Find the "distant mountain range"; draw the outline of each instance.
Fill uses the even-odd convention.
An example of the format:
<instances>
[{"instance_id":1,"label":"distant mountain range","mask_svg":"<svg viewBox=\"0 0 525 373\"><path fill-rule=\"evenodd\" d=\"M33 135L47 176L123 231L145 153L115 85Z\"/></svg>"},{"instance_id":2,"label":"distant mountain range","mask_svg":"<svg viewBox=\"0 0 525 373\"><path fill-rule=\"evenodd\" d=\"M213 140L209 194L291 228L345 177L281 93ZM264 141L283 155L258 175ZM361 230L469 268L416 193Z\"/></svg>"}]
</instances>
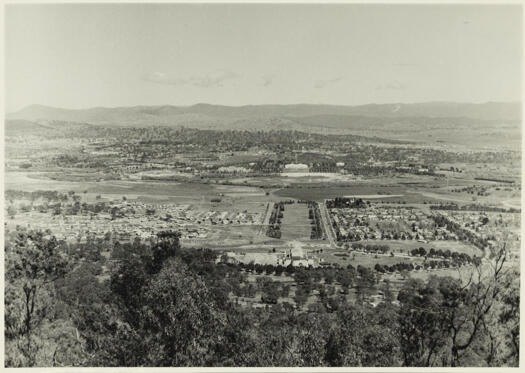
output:
<instances>
[{"instance_id":1,"label":"distant mountain range","mask_svg":"<svg viewBox=\"0 0 525 373\"><path fill-rule=\"evenodd\" d=\"M189 128L227 130L295 130L308 132L338 134L348 134L397 140L466 145L470 147L497 148L503 147L515 149L520 148L521 132L521 104L516 102L492 102L480 104L462 103L431 102L410 104L373 104L357 106L319 105L302 104L294 105L267 105L227 106L200 104L185 107L181 106L143 106L108 108L70 109L55 108L39 105L31 105L19 111L7 115L7 130L26 128L26 132L31 132L31 126L48 126L65 125L52 122L67 122L71 124L144 127L155 126L184 126Z\"/></svg>"},{"instance_id":2,"label":"distant mountain range","mask_svg":"<svg viewBox=\"0 0 525 373\"><path fill-rule=\"evenodd\" d=\"M389 118L406 118L417 117L440 118L467 118L481 120L519 120L521 116L521 103L500 103L492 102L480 104L435 102L429 103L403 104L373 104L357 106L319 105L302 104L294 105L267 105L225 106L205 104L198 104L191 106L141 106L108 108L98 107L86 109L66 109L37 105L31 105L19 111L7 115L7 119L22 119L35 121L46 120L59 120L100 124L138 125L149 124L179 124L183 122L196 122L221 121L229 122L237 120L296 117L329 116L339 116Z\"/></svg>"}]
</instances>

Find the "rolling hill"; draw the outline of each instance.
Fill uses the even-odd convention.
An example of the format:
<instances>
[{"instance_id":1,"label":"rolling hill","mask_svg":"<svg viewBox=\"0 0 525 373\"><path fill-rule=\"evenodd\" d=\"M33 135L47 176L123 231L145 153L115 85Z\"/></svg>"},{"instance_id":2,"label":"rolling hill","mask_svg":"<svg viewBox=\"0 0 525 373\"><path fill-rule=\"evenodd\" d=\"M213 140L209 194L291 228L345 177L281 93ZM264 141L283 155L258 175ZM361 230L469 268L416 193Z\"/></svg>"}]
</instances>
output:
<instances>
[{"instance_id":1,"label":"rolling hill","mask_svg":"<svg viewBox=\"0 0 525 373\"><path fill-rule=\"evenodd\" d=\"M517 103L489 103L479 104L457 103L437 103L397 104L373 104L357 106L317 105L302 104L296 105L267 105L225 106L205 104L198 104L191 106L144 106L105 108L100 107L85 109L66 109L37 105L31 105L19 111L7 115L7 119L46 120L61 120L99 124L134 124L146 121L156 121L165 122L164 118L182 117L186 120L225 119L229 120L236 119L284 117L306 117L323 115L392 118L420 117L441 118L468 118L482 120L519 120L521 116L521 105Z\"/></svg>"},{"instance_id":2,"label":"rolling hill","mask_svg":"<svg viewBox=\"0 0 525 373\"><path fill-rule=\"evenodd\" d=\"M40 124L60 121L109 126L184 126L192 128L210 129L261 130L283 129L335 134L344 133L401 140L473 145L496 147L501 146L515 148L519 147L521 136L521 103L503 103L491 102L481 104L461 103L431 102L410 104L373 104L357 106L319 105L302 104L294 105L264 105L226 106L206 104L198 104L190 106L141 106L108 108L98 107L86 109L68 109L56 108L39 105L31 105L17 112L8 114L6 119L32 121Z\"/></svg>"}]
</instances>

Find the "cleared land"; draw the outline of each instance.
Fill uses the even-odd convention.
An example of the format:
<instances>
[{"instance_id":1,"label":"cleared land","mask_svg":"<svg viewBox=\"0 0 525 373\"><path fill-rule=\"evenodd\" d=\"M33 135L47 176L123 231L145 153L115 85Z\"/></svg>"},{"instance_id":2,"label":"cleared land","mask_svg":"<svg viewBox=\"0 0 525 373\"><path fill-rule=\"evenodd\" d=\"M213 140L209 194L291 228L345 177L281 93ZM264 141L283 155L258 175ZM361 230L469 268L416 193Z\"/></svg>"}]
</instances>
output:
<instances>
[{"instance_id":1,"label":"cleared land","mask_svg":"<svg viewBox=\"0 0 525 373\"><path fill-rule=\"evenodd\" d=\"M311 228L310 221L308 218L308 212L307 205L305 204L294 203L285 205L281 227L282 234L281 239L286 240L297 240L306 241L310 240Z\"/></svg>"}]
</instances>

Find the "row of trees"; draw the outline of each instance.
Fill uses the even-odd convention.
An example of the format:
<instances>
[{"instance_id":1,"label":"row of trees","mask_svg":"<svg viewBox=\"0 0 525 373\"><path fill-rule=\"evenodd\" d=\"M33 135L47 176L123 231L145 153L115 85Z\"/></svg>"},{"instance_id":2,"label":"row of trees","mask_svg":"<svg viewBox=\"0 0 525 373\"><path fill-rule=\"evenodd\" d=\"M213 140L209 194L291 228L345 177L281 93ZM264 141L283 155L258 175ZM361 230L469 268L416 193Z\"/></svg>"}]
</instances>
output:
<instances>
[{"instance_id":1,"label":"row of trees","mask_svg":"<svg viewBox=\"0 0 525 373\"><path fill-rule=\"evenodd\" d=\"M70 191L66 193L61 193L57 191L43 190L38 190L30 192L29 191L25 191L9 189L5 191L5 199L10 201L17 200L28 200L33 201L41 199L45 200L49 202L56 202L58 201L65 202L75 197L75 191Z\"/></svg>"},{"instance_id":2,"label":"row of trees","mask_svg":"<svg viewBox=\"0 0 525 373\"><path fill-rule=\"evenodd\" d=\"M285 202L280 202L274 204L270 217L267 232L266 231L267 236L280 239L281 237L281 232L280 227L283 216L284 206Z\"/></svg>"},{"instance_id":3,"label":"row of trees","mask_svg":"<svg viewBox=\"0 0 525 373\"><path fill-rule=\"evenodd\" d=\"M311 234L310 239L321 239L324 237L321 219L320 211L318 203L314 201L308 201L307 206L309 211L308 212L309 219L311 220Z\"/></svg>"},{"instance_id":4,"label":"row of trees","mask_svg":"<svg viewBox=\"0 0 525 373\"><path fill-rule=\"evenodd\" d=\"M468 204L460 206L458 204L451 202L447 203L441 203L437 205L431 205L430 208L432 210L438 210L461 211L472 211L489 212L514 213L518 213L522 210L514 208L505 209L506 208L476 204Z\"/></svg>"},{"instance_id":5,"label":"row of trees","mask_svg":"<svg viewBox=\"0 0 525 373\"><path fill-rule=\"evenodd\" d=\"M390 273L398 272L404 277L406 277L406 272L414 271L414 270L418 271L423 269L425 270L444 269L442 268L460 267L467 263L458 261L437 260L427 260L419 264L415 264L408 262L401 262L391 265L382 265L377 263L374 267L375 270L381 273L391 272Z\"/></svg>"},{"instance_id":6,"label":"row of trees","mask_svg":"<svg viewBox=\"0 0 525 373\"><path fill-rule=\"evenodd\" d=\"M411 256L419 256L429 258L440 258L449 259L456 263L462 264L469 263L478 263L480 259L476 256L472 257L465 253L461 253L449 250L436 249L432 248L428 251L422 247L418 248L415 248L410 251Z\"/></svg>"},{"instance_id":7,"label":"row of trees","mask_svg":"<svg viewBox=\"0 0 525 373\"><path fill-rule=\"evenodd\" d=\"M372 244L352 243L353 244L351 246L352 250L368 252L369 253L379 253L384 254L390 251L390 247L387 245Z\"/></svg>"}]
</instances>

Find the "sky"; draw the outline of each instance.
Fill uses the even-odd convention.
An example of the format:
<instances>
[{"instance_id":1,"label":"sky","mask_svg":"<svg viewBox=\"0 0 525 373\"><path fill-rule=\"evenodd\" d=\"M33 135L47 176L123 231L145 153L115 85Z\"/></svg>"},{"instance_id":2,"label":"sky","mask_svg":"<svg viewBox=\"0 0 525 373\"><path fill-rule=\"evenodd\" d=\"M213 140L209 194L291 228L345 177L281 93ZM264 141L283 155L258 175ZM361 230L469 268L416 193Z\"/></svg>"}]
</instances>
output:
<instances>
[{"instance_id":1,"label":"sky","mask_svg":"<svg viewBox=\"0 0 525 373\"><path fill-rule=\"evenodd\" d=\"M437 101L462 102L521 101L522 13L520 6L472 5L413 5L303 4L299 5L251 4L90 4L6 5L5 20L5 54L6 112L12 112L32 104L69 108L105 107L147 105L187 105L206 103L228 105L313 103L351 105L374 103L403 103Z\"/></svg>"}]
</instances>

